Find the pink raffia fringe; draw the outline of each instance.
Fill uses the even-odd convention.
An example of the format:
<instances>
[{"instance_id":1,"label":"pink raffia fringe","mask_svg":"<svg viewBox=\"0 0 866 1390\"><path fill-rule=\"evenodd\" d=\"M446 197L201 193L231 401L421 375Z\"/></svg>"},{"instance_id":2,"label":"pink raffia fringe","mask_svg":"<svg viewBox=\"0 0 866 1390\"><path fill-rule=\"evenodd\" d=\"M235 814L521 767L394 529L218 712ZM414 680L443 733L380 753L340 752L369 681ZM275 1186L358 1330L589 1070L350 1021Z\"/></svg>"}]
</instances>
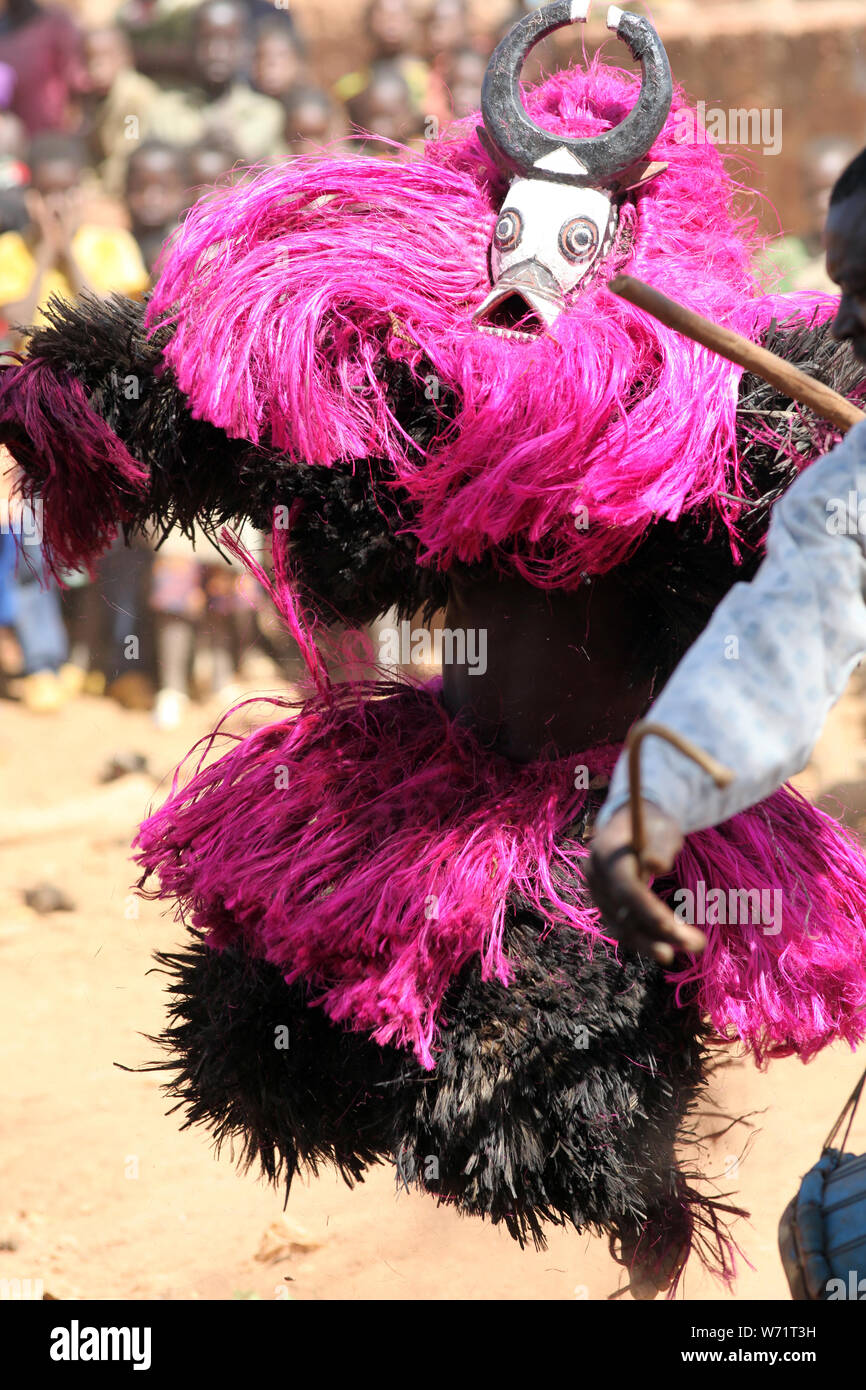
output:
<instances>
[{"instance_id":1,"label":"pink raffia fringe","mask_svg":"<svg viewBox=\"0 0 866 1390\"><path fill-rule=\"evenodd\" d=\"M302 701L294 714L240 739L220 759L198 769L139 830L136 855L145 872L159 876L158 898L173 899L216 949L235 943L281 967L288 982L303 978L330 1018L367 1032L377 1041L411 1047L426 1068L434 1065L437 1018L445 990L467 960L480 957L485 978L510 979L503 930L508 900L517 893L556 930L581 930L598 939L600 926L583 884L586 849L567 833L585 805L587 778L611 771L618 749L605 747L563 759L518 765L483 748L472 733L446 713L435 687L380 684L338 687ZM837 1037L855 1045L866 1034L866 863L860 850L832 820L786 788L721 827L691 836L674 870L678 884L692 892L755 888L781 892L781 930L772 935L772 924L708 925L709 947L675 978L682 1001L695 995L721 1038L741 1040L761 1059L795 1053L806 1059Z\"/></svg>"},{"instance_id":2,"label":"pink raffia fringe","mask_svg":"<svg viewBox=\"0 0 866 1390\"><path fill-rule=\"evenodd\" d=\"M826 296L761 296L750 267L756 232L725 163L712 145L685 138L684 97L677 91L669 118L651 153L669 166L626 206L617 243L551 330L529 345L482 334L471 317L489 289L488 247L506 183L477 138L477 116L452 126L419 157L407 150L402 162L343 156L303 157L194 205L166 252L149 311L150 322L175 328L164 354L193 410L234 436L267 443L314 467L371 457L387 460L419 511L416 530L425 561L443 568L497 550L532 581L550 587L578 584L581 573L602 573L624 560L654 522L706 504L735 540L743 484L735 439L739 369L608 292L607 279L623 268L711 318L757 338L772 318L830 316L833 302ZM591 136L620 122L637 98L637 77L594 62L556 74L525 95L529 111L547 131ZM424 451L413 448L391 407L381 363L401 359L421 394L443 402L442 427Z\"/></svg>"},{"instance_id":3,"label":"pink raffia fringe","mask_svg":"<svg viewBox=\"0 0 866 1390\"><path fill-rule=\"evenodd\" d=\"M15 431L14 454L23 468L15 489L26 501L42 503L42 550L47 565L54 573L92 563L111 543L121 525L135 516L147 494L148 473L90 404L82 384L71 374L59 374L45 362L33 359L5 370L0 387L0 438L8 426Z\"/></svg>"},{"instance_id":4,"label":"pink raffia fringe","mask_svg":"<svg viewBox=\"0 0 866 1390\"><path fill-rule=\"evenodd\" d=\"M714 145L691 140L696 118L679 92L652 156L669 167L624 206L619 237L607 258L578 289L553 329L529 345L479 333L471 316L488 291L488 247L506 182L479 142L476 116L455 124L420 157L406 149L401 160L305 156L195 203L166 253L149 311L149 325L168 324L175 330L162 355L196 415L236 436L269 444L309 467L383 459L413 504L422 562L441 568L491 555L541 587L576 586L584 574L605 573L630 555L655 521L703 508L729 535L735 555L746 479L737 446L739 368L661 325L605 289L610 276L624 268L721 323L758 338L772 318L826 319L834 310L829 295L761 296L750 266L757 239L741 193ZM108 546L119 524L147 516L148 473L98 415L102 404L74 379L35 358L0 376L0 430L25 468L22 491L44 499L46 559L56 570L90 561ZM527 94L529 111L552 132L591 136L618 123L637 100L638 78L595 61L555 75ZM398 361L423 398L441 401L441 426L423 450L409 440L388 394Z\"/></svg>"}]
</instances>

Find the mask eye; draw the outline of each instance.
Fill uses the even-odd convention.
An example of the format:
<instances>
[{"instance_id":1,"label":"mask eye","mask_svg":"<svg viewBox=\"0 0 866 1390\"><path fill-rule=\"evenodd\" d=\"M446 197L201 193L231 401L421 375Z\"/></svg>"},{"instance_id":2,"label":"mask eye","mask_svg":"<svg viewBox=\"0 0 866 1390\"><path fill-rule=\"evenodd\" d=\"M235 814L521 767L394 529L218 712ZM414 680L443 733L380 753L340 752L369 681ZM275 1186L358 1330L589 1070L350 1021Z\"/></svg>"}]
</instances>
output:
<instances>
[{"instance_id":1,"label":"mask eye","mask_svg":"<svg viewBox=\"0 0 866 1390\"><path fill-rule=\"evenodd\" d=\"M596 224L588 217L576 217L563 224L559 234L559 248L565 258L575 264L584 263L592 259L597 251L599 243L599 233Z\"/></svg>"},{"instance_id":2,"label":"mask eye","mask_svg":"<svg viewBox=\"0 0 866 1390\"><path fill-rule=\"evenodd\" d=\"M519 212L512 208L501 213L496 224L494 235L494 243L499 251L506 252L513 250L519 243L522 235L523 225L523 220Z\"/></svg>"}]
</instances>

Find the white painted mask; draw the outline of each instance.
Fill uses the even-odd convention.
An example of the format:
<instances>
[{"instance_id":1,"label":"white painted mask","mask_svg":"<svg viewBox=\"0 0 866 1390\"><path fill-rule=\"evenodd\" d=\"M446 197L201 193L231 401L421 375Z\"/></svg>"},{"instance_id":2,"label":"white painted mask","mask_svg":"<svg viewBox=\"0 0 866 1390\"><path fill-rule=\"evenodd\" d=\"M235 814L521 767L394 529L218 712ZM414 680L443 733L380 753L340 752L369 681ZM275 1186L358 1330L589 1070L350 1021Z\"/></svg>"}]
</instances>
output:
<instances>
[{"instance_id":1,"label":"white painted mask","mask_svg":"<svg viewBox=\"0 0 866 1390\"><path fill-rule=\"evenodd\" d=\"M494 286L475 314L476 325L487 331L520 336L513 324L523 319L538 318L540 327L551 326L565 305L565 295L577 286L612 245L617 223L616 207L608 191L537 179L516 179L511 186L498 218L491 247L491 271Z\"/></svg>"},{"instance_id":2,"label":"white painted mask","mask_svg":"<svg viewBox=\"0 0 866 1390\"><path fill-rule=\"evenodd\" d=\"M611 6L606 20L643 66L639 100L618 127L584 139L544 132L526 113L520 94L520 76L528 51L551 31L587 18L591 0L560 0L529 13L512 28L494 52L485 75L482 99L485 143L514 177L499 213L490 250L491 289L472 317L479 330L520 339L532 338L552 325L566 305L566 298L611 250L618 224L618 198L629 185L628 175L644 157L667 119L673 94L670 70L662 43L649 21Z\"/></svg>"}]
</instances>

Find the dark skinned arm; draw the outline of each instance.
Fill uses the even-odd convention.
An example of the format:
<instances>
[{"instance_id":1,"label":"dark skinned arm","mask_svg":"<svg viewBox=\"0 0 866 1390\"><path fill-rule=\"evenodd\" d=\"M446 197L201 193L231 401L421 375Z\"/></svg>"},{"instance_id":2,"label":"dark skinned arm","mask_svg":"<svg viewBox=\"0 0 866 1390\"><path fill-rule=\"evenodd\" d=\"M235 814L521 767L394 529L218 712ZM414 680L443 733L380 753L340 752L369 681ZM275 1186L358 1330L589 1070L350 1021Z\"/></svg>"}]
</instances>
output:
<instances>
[{"instance_id":1,"label":"dark skinned arm","mask_svg":"<svg viewBox=\"0 0 866 1390\"><path fill-rule=\"evenodd\" d=\"M629 805L624 805L598 831L593 840L587 876L591 893L601 912L608 933L625 946L651 956L665 965L672 963L676 951L702 952L706 944L705 933L676 917L669 907L655 894L642 876L632 841L632 820ZM643 862L647 872L653 877L670 871L683 842L683 835L677 823L654 803L643 800L645 843Z\"/></svg>"}]
</instances>

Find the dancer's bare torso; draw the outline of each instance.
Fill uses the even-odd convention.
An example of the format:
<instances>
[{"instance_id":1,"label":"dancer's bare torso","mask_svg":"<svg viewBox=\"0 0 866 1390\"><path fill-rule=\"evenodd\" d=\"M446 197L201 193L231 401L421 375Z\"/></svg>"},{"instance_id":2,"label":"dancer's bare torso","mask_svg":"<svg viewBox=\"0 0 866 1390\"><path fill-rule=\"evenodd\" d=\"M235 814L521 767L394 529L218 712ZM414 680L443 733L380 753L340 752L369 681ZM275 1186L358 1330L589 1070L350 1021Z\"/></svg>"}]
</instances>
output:
<instances>
[{"instance_id":1,"label":"dancer's bare torso","mask_svg":"<svg viewBox=\"0 0 866 1390\"><path fill-rule=\"evenodd\" d=\"M515 761L582 751L603 743L622 742L631 724L645 711L653 691L650 678L634 679L633 633L623 586L614 576L598 579L574 592L545 592L517 577L478 576L471 571L455 570L450 573L450 595L445 622L447 628L473 634L467 645L474 663L443 662L444 699L449 710L470 719L484 739Z\"/></svg>"}]
</instances>

